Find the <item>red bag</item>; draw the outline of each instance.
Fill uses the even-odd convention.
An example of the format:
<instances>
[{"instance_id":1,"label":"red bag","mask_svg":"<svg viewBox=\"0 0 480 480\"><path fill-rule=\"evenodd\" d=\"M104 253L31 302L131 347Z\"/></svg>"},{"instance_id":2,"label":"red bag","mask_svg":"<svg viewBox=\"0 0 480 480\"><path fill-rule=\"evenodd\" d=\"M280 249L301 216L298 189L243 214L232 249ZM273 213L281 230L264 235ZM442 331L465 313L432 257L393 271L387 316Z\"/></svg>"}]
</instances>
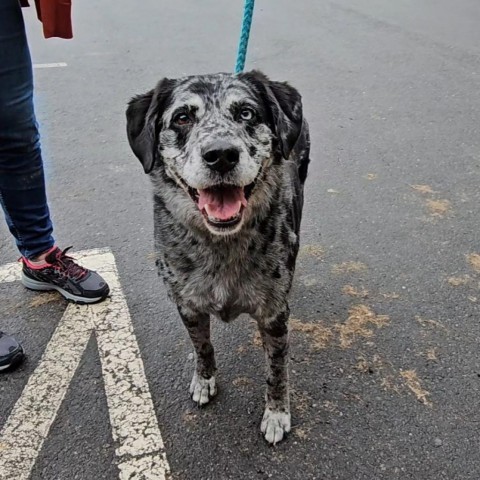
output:
<instances>
[{"instance_id":1,"label":"red bag","mask_svg":"<svg viewBox=\"0 0 480 480\"><path fill-rule=\"evenodd\" d=\"M45 38L57 37L66 39L70 39L73 37L71 16L71 0L35 0L37 15L43 26L43 31ZM29 0L20 0L21 7L25 7L29 6Z\"/></svg>"}]
</instances>

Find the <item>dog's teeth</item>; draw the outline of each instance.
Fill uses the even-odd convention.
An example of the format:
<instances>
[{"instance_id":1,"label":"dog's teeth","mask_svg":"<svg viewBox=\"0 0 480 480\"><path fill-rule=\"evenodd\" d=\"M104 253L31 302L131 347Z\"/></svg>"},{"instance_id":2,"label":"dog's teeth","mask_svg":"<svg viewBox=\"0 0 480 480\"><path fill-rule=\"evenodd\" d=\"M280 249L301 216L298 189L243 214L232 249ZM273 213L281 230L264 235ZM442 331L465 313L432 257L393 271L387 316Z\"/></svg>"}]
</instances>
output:
<instances>
[{"instance_id":1,"label":"dog's teeth","mask_svg":"<svg viewBox=\"0 0 480 480\"><path fill-rule=\"evenodd\" d=\"M236 219L240 217L240 214L238 214L234 216L227 219L219 219L215 217L208 216L208 220L212 222L220 223L221 222L227 222Z\"/></svg>"}]
</instances>

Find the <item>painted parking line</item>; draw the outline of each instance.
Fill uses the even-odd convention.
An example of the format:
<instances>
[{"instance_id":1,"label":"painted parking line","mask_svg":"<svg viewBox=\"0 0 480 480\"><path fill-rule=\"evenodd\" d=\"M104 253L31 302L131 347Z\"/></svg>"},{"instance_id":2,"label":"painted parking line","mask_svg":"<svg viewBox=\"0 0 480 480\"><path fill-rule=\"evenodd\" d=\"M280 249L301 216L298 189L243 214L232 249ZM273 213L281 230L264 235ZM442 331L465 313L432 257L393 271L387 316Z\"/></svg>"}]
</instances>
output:
<instances>
[{"instance_id":1,"label":"painted parking line","mask_svg":"<svg viewBox=\"0 0 480 480\"><path fill-rule=\"evenodd\" d=\"M0 480L19 480L28 478L63 400L92 333L96 335L100 356L112 434L116 447L116 454L120 480L135 479L165 479L169 468L144 369L126 301L122 291L114 257L109 249L80 252L75 255L84 266L97 270L109 283L111 290L111 298L97 305L83 306L69 304L42 357L0 434ZM10 264L0 267L0 282L11 282L19 279L19 264Z\"/></svg>"},{"instance_id":2,"label":"painted parking line","mask_svg":"<svg viewBox=\"0 0 480 480\"><path fill-rule=\"evenodd\" d=\"M63 62L59 62L55 63L49 63L33 64L33 68L36 69L53 68L66 67L67 65L67 63Z\"/></svg>"},{"instance_id":3,"label":"painted parking line","mask_svg":"<svg viewBox=\"0 0 480 480\"><path fill-rule=\"evenodd\" d=\"M17 263L12 263L0 266L0 283L5 283L19 281L20 279L20 262L15 262Z\"/></svg>"}]
</instances>

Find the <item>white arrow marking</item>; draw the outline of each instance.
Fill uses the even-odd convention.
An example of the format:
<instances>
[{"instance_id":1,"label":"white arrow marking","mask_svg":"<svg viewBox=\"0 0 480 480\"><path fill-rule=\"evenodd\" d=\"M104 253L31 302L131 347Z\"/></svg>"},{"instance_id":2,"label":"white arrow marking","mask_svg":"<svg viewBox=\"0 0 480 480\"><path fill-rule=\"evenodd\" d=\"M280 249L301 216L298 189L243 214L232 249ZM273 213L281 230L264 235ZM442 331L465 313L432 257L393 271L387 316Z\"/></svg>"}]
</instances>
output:
<instances>
[{"instance_id":1,"label":"white arrow marking","mask_svg":"<svg viewBox=\"0 0 480 480\"><path fill-rule=\"evenodd\" d=\"M97 305L83 306L69 304L40 361L39 365L33 373L0 434L0 479L26 480L29 476L83 354L91 334L95 332L99 349L112 433L116 448L120 480L137 479L165 480L169 468L149 389L126 301L121 288L113 254L108 249L84 251L76 256L84 266L98 271L109 283L111 290L111 298ZM20 276L18 263L0 267L0 282L10 282L18 280Z\"/></svg>"}]
</instances>

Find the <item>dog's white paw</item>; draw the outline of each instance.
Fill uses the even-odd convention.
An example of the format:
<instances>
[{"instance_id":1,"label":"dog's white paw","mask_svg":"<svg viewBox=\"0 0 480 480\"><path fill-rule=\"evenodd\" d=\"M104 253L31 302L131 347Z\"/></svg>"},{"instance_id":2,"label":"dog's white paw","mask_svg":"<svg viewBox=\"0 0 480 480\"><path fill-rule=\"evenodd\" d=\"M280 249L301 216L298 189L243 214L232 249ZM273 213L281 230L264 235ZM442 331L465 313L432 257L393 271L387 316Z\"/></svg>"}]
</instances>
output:
<instances>
[{"instance_id":1,"label":"dog's white paw","mask_svg":"<svg viewBox=\"0 0 480 480\"><path fill-rule=\"evenodd\" d=\"M291 416L289 412L284 412L273 410L267 407L265 410L261 424L261 430L265 437L265 438L269 443L274 445L282 440L284 436L284 434L289 432L291 428Z\"/></svg>"},{"instance_id":2,"label":"dog's white paw","mask_svg":"<svg viewBox=\"0 0 480 480\"><path fill-rule=\"evenodd\" d=\"M192 381L190 387L190 393L194 402L195 402L200 406L207 404L213 396L215 396L217 392L215 378L213 375L210 379L206 379L202 377L195 372L193 376Z\"/></svg>"}]
</instances>

